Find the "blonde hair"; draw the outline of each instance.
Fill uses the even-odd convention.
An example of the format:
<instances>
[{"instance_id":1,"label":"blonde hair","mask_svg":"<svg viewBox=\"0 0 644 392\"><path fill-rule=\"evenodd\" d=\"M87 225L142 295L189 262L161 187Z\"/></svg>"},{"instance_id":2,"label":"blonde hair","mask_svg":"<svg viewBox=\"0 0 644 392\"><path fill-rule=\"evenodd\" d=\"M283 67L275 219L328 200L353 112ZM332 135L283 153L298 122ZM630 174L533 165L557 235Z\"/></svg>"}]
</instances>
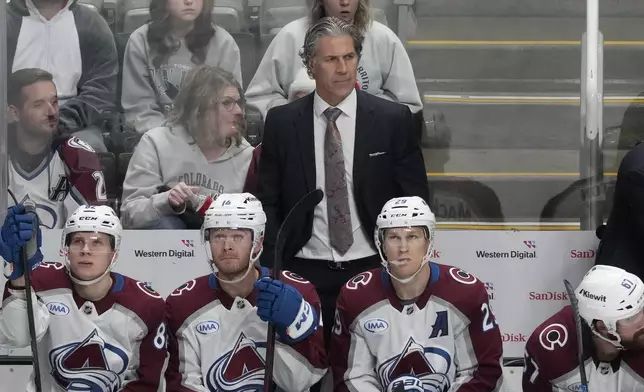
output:
<instances>
[{"instance_id":1,"label":"blonde hair","mask_svg":"<svg viewBox=\"0 0 644 392\"><path fill-rule=\"evenodd\" d=\"M372 17L370 9L370 0L358 0L358 6L355 14L353 23L361 34L364 34L370 26L372 21ZM324 0L310 0L312 4L310 17L310 21L312 25L318 22L322 18L328 16L324 7Z\"/></svg>"},{"instance_id":2,"label":"blonde hair","mask_svg":"<svg viewBox=\"0 0 644 392\"><path fill-rule=\"evenodd\" d=\"M208 120L208 115L213 107L216 114L219 115L219 105L215 105L220 94L225 88L232 87L236 88L243 102L243 90L232 74L219 68L206 65L201 65L189 72L174 102L172 111L169 117L170 123L184 126L187 131L195 140L197 144L210 146L216 144L229 147L234 142L236 147L240 145L246 130L246 125L244 119L240 122L238 133L232 137L220 138L218 127Z\"/></svg>"}]
</instances>

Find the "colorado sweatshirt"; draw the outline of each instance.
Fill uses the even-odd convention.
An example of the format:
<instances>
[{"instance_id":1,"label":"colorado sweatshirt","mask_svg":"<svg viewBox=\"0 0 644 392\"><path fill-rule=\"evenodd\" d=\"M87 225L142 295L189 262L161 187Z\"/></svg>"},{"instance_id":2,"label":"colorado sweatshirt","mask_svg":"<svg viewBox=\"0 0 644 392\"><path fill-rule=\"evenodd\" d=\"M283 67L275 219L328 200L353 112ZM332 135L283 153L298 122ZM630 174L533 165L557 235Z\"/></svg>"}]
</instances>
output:
<instances>
[{"instance_id":1,"label":"colorado sweatshirt","mask_svg":"<svg viewBox=\"0 0 644 392\"><path fill-rule=\"evenodd\" d=\"M158 193L158 187L164 185L171 188L180 182L199 187L202 194L239 193L243 191L247 173L251 162L254 149L244 138L240 146L231 146L221 157L211 162L207 161L200 148L195 144L194 140L182 126L168 124L168 126L154 128L143 135L131 158L123 185L122 221L125 228L132 229L147 228L160 217L174 214L168 202L168 192Z\"/></svg>"}]
</instances>

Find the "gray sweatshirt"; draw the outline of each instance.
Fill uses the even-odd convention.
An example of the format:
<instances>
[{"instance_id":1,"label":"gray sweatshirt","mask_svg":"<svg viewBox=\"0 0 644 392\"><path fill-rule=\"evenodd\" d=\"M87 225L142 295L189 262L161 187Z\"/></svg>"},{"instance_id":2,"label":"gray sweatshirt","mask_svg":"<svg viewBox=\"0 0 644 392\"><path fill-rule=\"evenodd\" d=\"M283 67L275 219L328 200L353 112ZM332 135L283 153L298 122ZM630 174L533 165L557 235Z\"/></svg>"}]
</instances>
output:
<instances>
[{"instance_id":1,"label":"gray sweatshirt","mask_svg":"<svg viewBox=\"0 0 644 392\"><path fill-rule=\"evenodd\" d=\"M207 161L202 152L193 139L182 126L173 125L153 129L145 133L138 144L130 161L123 185L122 221L125 228L132 229L147 228L160 217L174 214L168 202L168 192L158 193L157 187L165 185L171 188L182 181L190 186L200 186L200 194L241 193L243 189L254 148L244 139L240 147L232 146L220 157L212 162Z\"/></svg>"},{"instance_id":2,"label":"gray sweatshirt","mask_svg":"<svg viewBox=\"0 0 644 392\"><path fill-rule=\"evenodd\" d=\"M131 34L125 52L123 65L122 92L121 102L128 122L134 126L137 131L142 133L156 127L162 126L172 107L173 102L187 74L195 65L191 60L192 54L183 42L178 50L170 56L166 62L157 70L153 65L154 52L151 54L147 39L148 23L139 28ZM239 48L230 34L222 28L217 25L215 34L211 40L207 52L205 64L219 67L232 73L241 85L242 80Z\"/></svg>"},{"instance_id":3,"label":"gray sweatshirt","mask_svg":"<svg viewBox=\"0 0 644 392\"><path fill-rule=\"evenodd\" d=\"M420 112L422 105L410 59L399 38L386 26L378 22L374 21L366 32L362 55L359 63L357 79L360 89L382 98L406 104L413 113ZM294 93L291 88L299 72L304 66L298 53L302 48L306 32L309 27L308 16L289 23L280 30L269 46L245 94L248 104L258 109L265 119L267 111L273 107L286 104Z\"/></svg>"}]
</instances>

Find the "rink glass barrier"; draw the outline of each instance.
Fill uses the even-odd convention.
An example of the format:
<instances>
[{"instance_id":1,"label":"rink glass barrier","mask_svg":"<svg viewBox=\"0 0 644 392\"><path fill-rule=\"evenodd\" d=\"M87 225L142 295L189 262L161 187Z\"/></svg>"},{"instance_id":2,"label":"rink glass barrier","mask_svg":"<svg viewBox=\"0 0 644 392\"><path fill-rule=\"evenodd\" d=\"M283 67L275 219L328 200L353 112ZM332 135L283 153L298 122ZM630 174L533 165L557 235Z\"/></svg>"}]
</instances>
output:
<instances>
[{"instance_id":1,"label":"rink glass barrier","mask_svg":"<svg viewBox=\"0 0 644 392\"><path fill-rule=\"evenodd\" d=\"M467 269L486 282L492 303L503 332L506 357L522 357L524 340L539 322L566 304L562 278L578 281L593 260L596 244L594 230L610 213L615 175L622 157L644 133L640 94L644 89L641 65L644 61L643 41L638 40L644 9L636 0L605 1L598 5L599 34L583 37L587 29L587 4L578 1L544 0L537 3L527 0L371 0L375 18L393 30L405 45L423 102L421 141L434 212L439 222L434 260ZM194 276L208 272L197 232L136 232L126 232L117 270L152 283L162 294ZM280 27L303 14L305 0L293 7L297 0L216 0L215 22L230 32L240 49L244 87L250 82L268 44ZM107 151L99 153L107 199L118 212L121 202L121 186L137 138L131 135L118 108L95 119ZM82 0L81 4L97 12L107 21L115 40L117 55L122 57L129 34L147 20L145 1L115 0ZM8 142L7 123L13 120L10 113L0 109L0 186L7 188L10 178L9 152L20 148ZM0 106L6 107L7 74L6 19L7 5L0 1ZM597 39L596 93L603 101L588 106L588 59L581 40ZM253 146L261 142L263 122L260 114L247 107L247 138ZM44 243L48 257L59 258L60 231L47 231ZM63 196L67 185L60 177L43 182L53 195ZM593 116L599 138L588 139L587 117ZM49 223L63 219L58 212L41 208ZM0 205L11 203L7 193L0 191ZM115 97L121 94L120 75Z\"/></svg>"}]
</instances>

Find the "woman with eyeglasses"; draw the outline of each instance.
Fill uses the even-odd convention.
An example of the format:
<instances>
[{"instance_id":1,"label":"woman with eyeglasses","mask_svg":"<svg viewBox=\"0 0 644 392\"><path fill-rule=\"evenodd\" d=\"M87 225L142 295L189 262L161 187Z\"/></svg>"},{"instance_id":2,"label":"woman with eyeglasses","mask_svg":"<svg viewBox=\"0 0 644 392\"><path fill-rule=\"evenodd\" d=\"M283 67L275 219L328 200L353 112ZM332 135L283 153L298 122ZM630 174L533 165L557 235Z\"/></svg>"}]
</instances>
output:
<instances>
[{"instance_id":1,"label":"woman with eyeglasses","mask_svg":"<svg viewBox=\"0 0 644 392\"><path fill-rule=\"evenodd\" d=\"M187 76L178 94L166 126L150 130L143 135L132 156L123 185L122 223L126 229L198 229L203 221L199 210L208 208L203 203L204 196L226 193L239 193L243 191L254 148L245 140L244 101L242 88L232 74L219 68L202 65L192 70Z\"/></svg>"},{"instance_id":2,"label":"woman with eyeglasses","mask_svg":"<svg viewBox=\"0 0 644 392\"><path fill-rule=\"evenodd\" d=\"M121 102L127 121L140 133L163 125L172 108L173 103L188 72L197 65L207 65L219 67L232 73L241 86L242 82L239 48L230 34L222 28L213 24L214 0L150 0L150 10L151 22L139 28L131 34L124 55Z\"/></svg>"}]
</instances>

